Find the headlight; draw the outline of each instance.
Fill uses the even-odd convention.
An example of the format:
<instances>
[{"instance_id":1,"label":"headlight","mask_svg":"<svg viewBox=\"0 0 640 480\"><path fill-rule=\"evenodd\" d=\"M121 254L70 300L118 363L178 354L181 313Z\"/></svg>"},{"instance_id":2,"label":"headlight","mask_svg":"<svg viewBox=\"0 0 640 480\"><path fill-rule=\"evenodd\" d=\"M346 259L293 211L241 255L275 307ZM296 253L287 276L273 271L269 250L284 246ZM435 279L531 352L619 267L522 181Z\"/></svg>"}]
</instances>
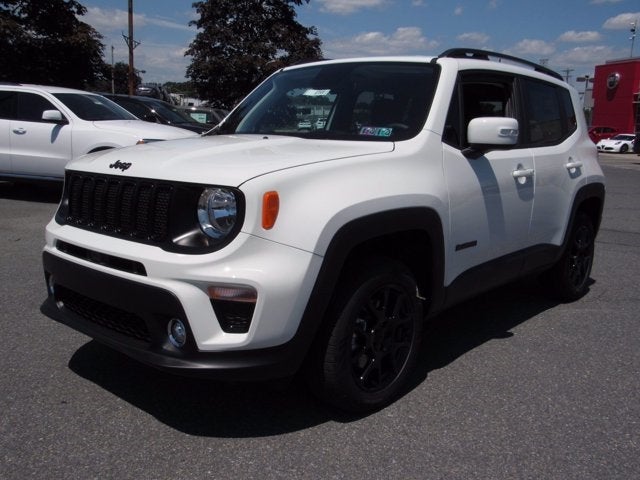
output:
<instances>
[{"instance_id":1,"label":"headlight","mask_svg":"<svg viewBox=\"0 0 640 480\"><path fill-rule=\"evenodd\" d=\"M201 229L208 236L214 239L221 239L229 234L235 225L237 220L237 201L236 197L232 191L222 188L206 188L200 196L197 209L197 214Z\"/></svg>"}]
</instances>

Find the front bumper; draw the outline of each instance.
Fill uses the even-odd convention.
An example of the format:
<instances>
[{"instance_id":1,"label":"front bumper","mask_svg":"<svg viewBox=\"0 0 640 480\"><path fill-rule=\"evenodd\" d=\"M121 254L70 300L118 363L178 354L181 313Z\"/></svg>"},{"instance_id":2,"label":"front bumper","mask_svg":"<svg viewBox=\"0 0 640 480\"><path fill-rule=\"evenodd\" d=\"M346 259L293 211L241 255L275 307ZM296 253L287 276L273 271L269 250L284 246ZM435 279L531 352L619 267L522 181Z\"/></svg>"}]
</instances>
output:
<instances>
[{"instance_id":1,"label":"front bumper","mask_svg":"<svg viewBox=\"0 0 640 480\"><path fill-rule=\"evenodd\" d=\"M199 348L189 325L188 318L180 301L174 293L165 288L131 280L79 264L45 251L42 256L49 296L41 307L44 314L85 334L141 362L178 374L204 376L211 378L242 380L256 380L289 376L296 372L304 357L308 344L303 335L294 335L292 339L280 345L266 348L249 348L235 350L205 351ZM182 348L177 348L168 340L167 325L172 318L182 319L187 326L188 340Z\"/></svg>"}]
</instances>

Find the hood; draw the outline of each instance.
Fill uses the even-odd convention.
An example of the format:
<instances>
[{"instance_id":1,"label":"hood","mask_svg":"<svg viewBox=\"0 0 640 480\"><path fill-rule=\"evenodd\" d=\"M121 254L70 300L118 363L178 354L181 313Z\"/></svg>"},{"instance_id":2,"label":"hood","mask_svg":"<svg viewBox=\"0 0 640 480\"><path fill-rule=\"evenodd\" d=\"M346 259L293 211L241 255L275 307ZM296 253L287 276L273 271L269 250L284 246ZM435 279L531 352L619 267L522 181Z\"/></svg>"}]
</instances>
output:
<instances>
[{"instance_id":1,"label":"hood","mask_svg":"<svg viewBox=\"0 0 640 480\"><path fill-rule=\"evenodd\" d=\"M66 168L112 175L174 180L185 182L237 186L252 178L276 171L319 162L390 152L395 148L393 142L340 141L328 140L312 140L293 137L283 137L255 135L231 135L202 137L191 139L157 142L90 154L69 163Z\"/></svg>"},{"instance_id":2,"label":"hood","mask_svg":"<svg viewBox=\"0 0 640 480\"><path fill-rule=\"evenodd\" d=\"M139 139L148 139L163 140L185 138L198 135L188 130L176 127L152 123L141 120L109 120L107 121L93 121L95 127L101 129L122 134L126 134Z\"/></svg>"}]
</instances>

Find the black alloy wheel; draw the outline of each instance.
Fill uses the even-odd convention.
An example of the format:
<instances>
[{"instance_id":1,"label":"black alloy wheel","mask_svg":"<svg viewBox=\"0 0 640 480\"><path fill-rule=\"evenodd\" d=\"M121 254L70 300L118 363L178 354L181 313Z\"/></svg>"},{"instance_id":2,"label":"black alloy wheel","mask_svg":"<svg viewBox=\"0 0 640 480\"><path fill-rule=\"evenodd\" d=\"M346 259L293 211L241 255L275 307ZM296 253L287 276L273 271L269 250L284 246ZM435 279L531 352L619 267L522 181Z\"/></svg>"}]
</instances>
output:
<instances>
[{"instance_id":1,"label":"black alloy wheel","mask_svg":"<svg viewBox=\"0 0 640 480\"><path fill-rule=\"evenodd\" d=\"M589 217L584 213L580 212L576 217L566 249L558 263L549 273L553 295L563 301L575 301L587 293L589 280L594 258L595 242L595 230Z\"/></svg>"},{"instance_id":2,"label":"black alloy wheel","mask_svg":"<svg viewBox=\"0 0 640 480\"><path fill-rule=\"evenodd\" d=\"M391 402L401 393L417 357L422 329L423 315L422 301L418 296L417 285L410 272L400 263L388 260L369 261L366 267L352 268L344 276L337 288L337 293L327 315L323 330L316 341L308 378L313 391L327 402L343 410L354 412L366 412L381 408Z\"/></svg>"}]
</instances>

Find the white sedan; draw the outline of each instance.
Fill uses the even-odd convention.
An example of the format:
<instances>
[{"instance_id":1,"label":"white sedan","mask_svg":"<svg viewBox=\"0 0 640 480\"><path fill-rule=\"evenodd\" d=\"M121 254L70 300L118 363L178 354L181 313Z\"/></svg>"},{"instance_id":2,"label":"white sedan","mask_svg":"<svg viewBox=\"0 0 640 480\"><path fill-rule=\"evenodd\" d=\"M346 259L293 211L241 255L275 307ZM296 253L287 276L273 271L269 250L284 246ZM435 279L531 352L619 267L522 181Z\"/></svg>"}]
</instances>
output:
<instances>
[{"instance_id":1,"label":"white sedan","mask_svg":"<svg viewBox=\"0 0 640 480\"><path fill-rule=\"evenodd\" d=\"M625 153L629 151L633 151L635 136L634 134L626 134L618 134L608 139L603 139L598 142L596 146L599 152L612 152Z\"/></svg>"},{"instance_id":2,"label":"white sedan","mask_svg":"<svg viewBox=\"0 0 640 480\"><path fill-rule=\"evenodd\" d=\"M99 95L77 90L56 87L2 83L0 87L0 179L63 180L64 168L69 161L87 153L160 140L196 137L197 134L184 129L165 125L153 124L140 120L113 102Z\"/></svg>"}]
</instances>

